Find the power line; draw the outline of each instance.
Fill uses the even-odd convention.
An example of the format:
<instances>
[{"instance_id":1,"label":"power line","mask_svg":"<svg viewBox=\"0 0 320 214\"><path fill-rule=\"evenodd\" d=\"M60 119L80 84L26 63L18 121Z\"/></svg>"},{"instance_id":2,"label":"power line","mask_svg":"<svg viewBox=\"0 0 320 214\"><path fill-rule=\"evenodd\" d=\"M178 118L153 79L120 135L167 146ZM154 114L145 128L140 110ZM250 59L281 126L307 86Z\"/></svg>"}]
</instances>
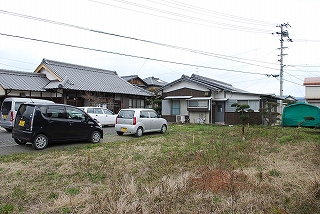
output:
<instances>
[{"instance_id":1,"label":"power line","mask_svg":"<svg viewBox=\"0 0 320 214\"><path fill-rule=\"evenodd\" d=\"M18 62L29 64L37 65L37 64L23 61L11 59L2 57L0 57L2 59L4 59Z\"/></svg>"},{"instance_id":2,"label":"power line","mask_svg":"<svg viewBox=\"0 0 320 214\"><path fill-rule=\"evenodd\" d=\"M296 42L320 42L320 40L314 40L300 39L292 39Z\"/></svg>"},{"instance_id":3,"label":"power line","mask_svg":"<svg viewBox=\"0 0 320 214\"><path fill-rule=\"evenodd\" d=\"M265 74L250 72L240 71L228 69L218 68L207 66L198 65L185 63L172 61L158 59L146 57L139 56L109 51L91 48L80 46L73 45L62 43L54 42L46 40L42 40L38 39L13 35L8 34L0 33L0 35L10 37L28 40L45 43L75 48L93 51L106 53L118 55L135 58L143 59L161 62L169 63L174 64L187 66L194 67L210 69L215 70L229 71L242 73L260 75L273 75L271 74Z\"/></svg>"},{"instance_id":4,"label":"power line","mask_svg":"<svg viewBox=\"0 0 320 214\"><path fill-rule=\"evenodd\" d=\"M253 24L263 25L268 26L270 27L275 25L275 23L268 22L264 22L260 21L232 15L227 14L218 12L195 6L176 1L171 1L161 0L161 3L158 2L153 0L149 0L147 1L153 2L157 4L163 5L175 8L189 12L204 14L204 15L216 18L224 19L230 21L244 23L252 25ZM169 4L165 4L162 2L165 2ZM173 5L178 5L176 6L171 6Z\"/></svg>"},{"instance_id":5,"label":"power line","mask_svg":"<svg viewBox=\"0 0 320 214\"><path fill-rule=\"evenodd\" d=\"M166 13L173 16L179 16L177 17L188 19L193 21L185 21L180 19L172 18L171 18L164 16L157 15L153 13L148 13L122 7L113 5L98 1L94 0L87 0L89 1L108 6L114 7L131 11L145 14L149 15L163 18L182 22L205 26L214 27L230 30L235 30L247 32L260 33L268 34L272 32L268 30L239 26L235 25L218 22L202 19L195 17L193 17L186 15L179 14L162 10L160 10L156 8L149 7L142 5L130 2L124 1L126 5L127 4L132 5L137 7L141 7L147 9L158 12ZM194 20L198 21L199 22L194 22Z\"/></svg>"},{"instance_id":6,"label":"power line","mask_svg":"<svg viewBox=\"0 0 320 214\"><path fill-rule=\"evenodd\" d=\"M187 18L188 19L201 21L209 23L215 23L219 25L224 25L232 27L246 28L251 29L255 29L253 28L245 27L234 25L232 25L224 23L213 21L205 19L201 19L196 17L190 16L168 11L156 8L143 5L131 2L124 0L115 0L115 1L130 5L137 6L135 7L140 7L146 9L171 15L178 16L183 18ZM192 12L195 13L195 12L188 10L188 12ZM184 9L178 8L178 9L182 10L186 10ZM173 6L169 7L172 8L172 7ZM164 5L163 3L162 5ZM176 6L175 8L177 8ZM211 14L210 16L212 16Z\"/></svg>"},{"instance_id":7,"label":"power line","mask_svg":"<svg viewBox=\"0 0 320 214\"><path fill-rule=\"evenodd\" d=\"M2 63L0 63L2 65L9 66L15 68L29 70L33 70L31 69L27 69L19 67L6 64Z\"/></svg>"},{"instance_id":8,"label":"power line","mask_svg":"<svg viewBox=\"0 0 320 214\"><path fill-rule=\"evenodd\" d=\"M299 67L320 67L320 65L310 65L304 64L306 65L288 65L286 66Z\"/></svg>"},{"instance_id":9,"label":"power line","mask_svg":"<svg viewBox=\"0 0 320 214\"><path fill-rule=\"evenodd\" d=\"M48 23L67 27L78 29L92 32L102 34L119 37L121 38L133 40L152 44L171 48L190 52L202 55L211 56L222 59L246 64L265 68L273 70L277 70L274 68L272 68L265 66L258 65L251 63L240 61L238 60L248 60L250 59L247 59L236 57L219 54L202 51L193 49L176 46L157 42L126 36L121 35L102 31L75 25L65 23L52 20L45 19L33 16L26 15L12 12L3 10L0 10L0 13L4 13L3 14L15 16L28 19L39 21ZM273 63L266 62L254 60L250 60L252 62L271 64L276 65Z\"/></svg>"}]
</instances>

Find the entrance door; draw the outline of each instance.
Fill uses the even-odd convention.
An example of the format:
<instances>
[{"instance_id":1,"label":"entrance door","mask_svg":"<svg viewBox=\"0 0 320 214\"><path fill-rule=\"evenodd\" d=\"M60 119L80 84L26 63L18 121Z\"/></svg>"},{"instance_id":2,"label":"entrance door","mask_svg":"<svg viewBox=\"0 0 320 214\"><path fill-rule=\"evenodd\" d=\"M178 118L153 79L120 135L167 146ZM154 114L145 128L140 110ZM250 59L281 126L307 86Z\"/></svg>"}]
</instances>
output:
<instances>
[{"instance_id":1,"label":"entrance door","mask_svg":"<svg viewBox=\"0 0 320 214\"><path fill-rule=\"evenodd\" d=\"M224 113L225 111L224 106L224 102L216 102L215 115L215 117L216 121L214 122L221 122L221 123L225 122L224 119Z\"/></svg>"}]
</instances>

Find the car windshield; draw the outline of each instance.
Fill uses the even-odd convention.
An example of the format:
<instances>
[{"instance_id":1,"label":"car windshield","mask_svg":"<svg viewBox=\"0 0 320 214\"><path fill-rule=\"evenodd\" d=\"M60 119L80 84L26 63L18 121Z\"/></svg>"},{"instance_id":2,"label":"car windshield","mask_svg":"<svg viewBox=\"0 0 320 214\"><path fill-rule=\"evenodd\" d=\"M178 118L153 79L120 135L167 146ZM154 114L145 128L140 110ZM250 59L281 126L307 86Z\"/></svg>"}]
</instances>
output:
<instances>
[{"instance_id":1,"label":"car windshield","mask_svg":"<svg viewBox=\"0 0 320 214\"><path fill-rule=\"evenodd\" d=\"M134 117L134 110L121 110L118 115L118 118L122 118L131 119Z\"/></svg>"}]
</instances>

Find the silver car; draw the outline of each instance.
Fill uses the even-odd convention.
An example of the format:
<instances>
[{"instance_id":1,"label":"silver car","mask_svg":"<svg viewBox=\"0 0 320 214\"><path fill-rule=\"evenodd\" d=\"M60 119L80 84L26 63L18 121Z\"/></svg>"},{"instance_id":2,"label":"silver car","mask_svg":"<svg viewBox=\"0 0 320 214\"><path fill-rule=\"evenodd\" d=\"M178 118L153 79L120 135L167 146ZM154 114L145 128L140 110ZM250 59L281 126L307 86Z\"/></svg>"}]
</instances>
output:
<instances>
[{"instance_id":1,"label":"silver car","mask_svg":"<svg viewBox=\"0 0 320 214\"><path fill-rule=\"evenodd\" d=\"M129 109L123 109L119 112L116 120L115 129L118 135L123 135L124 133L135 134L135 136L139 137L143 135L143 133L152 132L156 132L165 133L167 129L168 125L167 126L167 121L159 115L158 116L157 112L152 109L139 109L131 108Z\"/></svg>"}]
</instances>

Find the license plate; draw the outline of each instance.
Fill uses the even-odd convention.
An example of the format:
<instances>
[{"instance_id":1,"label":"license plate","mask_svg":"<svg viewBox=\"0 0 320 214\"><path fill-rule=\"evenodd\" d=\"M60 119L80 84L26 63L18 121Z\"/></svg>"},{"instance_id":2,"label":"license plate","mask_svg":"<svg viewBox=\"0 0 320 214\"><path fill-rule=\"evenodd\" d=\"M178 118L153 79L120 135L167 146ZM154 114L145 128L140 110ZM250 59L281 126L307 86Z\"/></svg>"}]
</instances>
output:
<instances>
[{"instance_id":1,"label":"license plate","mask_svg":"<svg viewBox=\"0 0 320 214\"><path fill-rule=\"evenodd\" d=\"M25 121L24 120L20 120L19 122L19 126L23 126L22 127L25 125Z\"/></svg>"},{"instance_id":2,"label":"license plate","mask_svg":"<svg viewBox=\"0 0 320 214\"><path fill-rule=\"evenodd\" d=\"M123 132L127 132L127 128L121 128L122 133Z\"/></svg>"},{"instance_id":3,"label":"license plate","mask_svg":"<svg viewBox=\"0 0 320 214\"><path fill-rule=\"evenodd\" d=\"M7 117L7 115L3 115L3 118L6 119Z\"/></svg>"}]
</instances>

